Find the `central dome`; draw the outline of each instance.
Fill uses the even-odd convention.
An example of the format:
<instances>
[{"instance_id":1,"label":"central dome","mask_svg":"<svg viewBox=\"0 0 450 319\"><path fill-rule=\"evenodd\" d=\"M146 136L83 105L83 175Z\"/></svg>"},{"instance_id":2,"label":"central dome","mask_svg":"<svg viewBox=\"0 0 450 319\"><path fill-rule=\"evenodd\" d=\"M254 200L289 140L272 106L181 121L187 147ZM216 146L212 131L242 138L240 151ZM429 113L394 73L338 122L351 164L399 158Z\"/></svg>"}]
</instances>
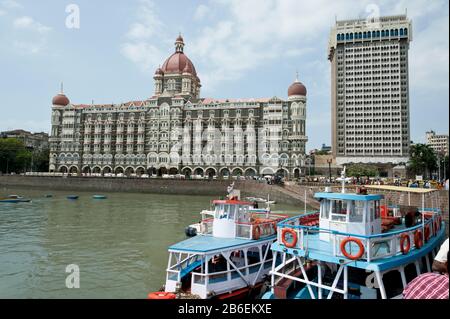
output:
<instances>
[{"instance_id":1,"label":"central dome","mask_svg":"<svg viewBox=\"0 0 450 319\"><path fill-rule=\"evenodd\" d=\"M184 73L188 73L197 76L197 74L194 66L190 59L183 53L184 45L184 40L180 34L175 41L175 51L164 63L161 69L164 74L169 73L178 73L176 74Z\"/></svg>"},{"instance_id":2,"label":"central dome","mask_svg":"<svg viewBox=\"0 0 450 319\"><path fill-rule=\"evenodd\" d=\"M190 59L182 52L176 52L170 56L164 63L161 69L165 73L163 74L170 73L182 73L186 72L196 76L197 74L194 66Z\"/></svg>"}]
</instances>

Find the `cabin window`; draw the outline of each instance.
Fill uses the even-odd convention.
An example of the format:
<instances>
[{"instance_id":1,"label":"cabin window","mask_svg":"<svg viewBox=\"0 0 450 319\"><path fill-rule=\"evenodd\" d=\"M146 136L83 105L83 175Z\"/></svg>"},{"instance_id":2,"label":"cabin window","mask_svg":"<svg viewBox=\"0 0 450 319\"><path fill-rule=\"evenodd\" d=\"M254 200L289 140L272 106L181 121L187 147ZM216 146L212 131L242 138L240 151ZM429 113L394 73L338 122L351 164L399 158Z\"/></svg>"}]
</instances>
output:
<instances>
[{"instance_id":1,"label":"cabin window","mask_svg":"<svg viewBox=\"0 0 450 319\"><path fill-rule=\"evenodd\" d=\"M347 208L345 204L341 201L332 201L331 216L331 220L336 221L344 222L346 221L347 213Z\"/></svg>"},{"instance_id":2,"label":"cabin window","mask_svg":"<svg viewBox=\"0 0 450 319\"><path fill-rule=\"evenodd\" d=\"M321 208L321 218L328 219L329 219L330 209L330 201L326 200L325 199L322 203Z\"/></svg>"},{"instance_id":3,"label":"cabin window","mask_svg":"<svg viewBox=\"0 0 450 319\"><path fill-rule=\"evenodd\" d=\"M350 208L350 214L349 219L350 217L350 222L357 223L361 223L363 222L364 208L364 202L362 201L351 201L349 202Z\"/></svg>"},{"instance_id":4,"label":"cabin window","mask_svg":"<svg viewBox=\"0 0 450 319\"><path fill-rule=\"evenodd\" d=\"M234 220L235 212L237 208L240 209L242 208L235 205L230 205L229 213L228 215L228 219Z\"/></svg>"},{"instance_id":5,"label":"cabin window","mask_svg":"<svg viewBox=\"0 0 450 319\"><path fill-rule=\"evenodd\" d=\"M380 218L380 212L379 201L372 201L368 203L369 215L369 221L371 222L375 220Z\"/></svg>"}]
</instances>

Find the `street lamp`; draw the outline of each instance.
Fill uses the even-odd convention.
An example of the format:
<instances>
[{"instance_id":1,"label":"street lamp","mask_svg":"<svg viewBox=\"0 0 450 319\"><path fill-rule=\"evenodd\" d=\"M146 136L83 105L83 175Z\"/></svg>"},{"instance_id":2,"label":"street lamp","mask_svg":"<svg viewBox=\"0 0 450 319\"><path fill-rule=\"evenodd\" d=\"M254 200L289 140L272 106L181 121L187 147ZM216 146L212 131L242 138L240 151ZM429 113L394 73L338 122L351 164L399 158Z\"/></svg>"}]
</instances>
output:
<instances>
[{"instance_id":1,"label":"street lamp","mask_svg":"<svg viewBox=\"0 0 450 319\"><path fill-rule=\"evenodd\" d=\"M329 180L331 184L331 166L332 160L330 157L328 160L327 158L327 162L329 167Z\"/></svg>"}]
</instances>

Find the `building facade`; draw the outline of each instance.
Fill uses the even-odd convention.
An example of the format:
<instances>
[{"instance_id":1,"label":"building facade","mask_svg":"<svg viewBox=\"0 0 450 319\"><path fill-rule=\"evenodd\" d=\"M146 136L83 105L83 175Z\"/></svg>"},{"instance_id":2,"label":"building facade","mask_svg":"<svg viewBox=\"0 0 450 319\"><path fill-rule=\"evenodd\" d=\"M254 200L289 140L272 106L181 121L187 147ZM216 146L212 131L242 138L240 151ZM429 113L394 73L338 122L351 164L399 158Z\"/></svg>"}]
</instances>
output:
<instances>
[{"instance_id":1,"label":"building facade","mask_svg":"<svg viewBox=\"0 0 450 319\"><path fill-rule=\"evenodd\" d=\"M362 163L393 166L408 162L409 155L410 131L408 63L409 42L412 40L411 21L404 15L365 20L361 19L355 20L337 21L330 34L328 56L331 66L332 152L337 164Z\"/></svg>"},{"instance_id":2,"label":"building facade","mask_svg":"<svg viewBox=\"0 0 450 319\"><path fill-rule=\"evenodd\" d=\"M32 133L28 131L18 129L16 130L0 132L0 138L12 138L17 139L23 142L25 146L29 149L38 150L43 150L48 149L49 145L49 137L47 133L42 132Z\"/></svg>"},{"instance_id":3,"label":"building facade","mask_svg":"<svg viewBox=\"0 0 450 319\"><path fill-rule=\"evenodd\" d=\"M448 156L449 154L449 136L444 134L437 134L433 131L432 130L428 132L426 132L426 136L427 144L431 146L431 148L437 153L435 154L440 154Z\"/></svg>"},{"instance_id":4,"label":"building facade","mask_svg":"<svg viewBox=\"0 0 450 319\"><path fill-rule=\"evenodd\" d=\"M262 99L216 99L200 97L201 83L193 63L184 53L184 41L180 35L175 41L175 51L154 74L154 95L146 100L117 104L100 105L72 104L63 92L54 97L52 103L52 128L50 142L50 171L80 173L169 174L200 175L205 176L248 176L276 174L292 177L304 174L306 134L306 87L297 80L288 88L288 100L283 100L277 97Z\"/></svg>"}]
</instances>

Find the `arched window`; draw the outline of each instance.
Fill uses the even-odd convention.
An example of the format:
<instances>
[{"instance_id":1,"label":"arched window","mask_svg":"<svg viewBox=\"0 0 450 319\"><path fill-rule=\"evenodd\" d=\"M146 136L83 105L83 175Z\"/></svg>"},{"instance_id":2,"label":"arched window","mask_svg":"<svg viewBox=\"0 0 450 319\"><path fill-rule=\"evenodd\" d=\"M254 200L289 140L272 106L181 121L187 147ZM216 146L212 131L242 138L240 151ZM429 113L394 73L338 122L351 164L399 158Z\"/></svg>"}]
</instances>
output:
<instances>
[{"instance_id":1,"label":"arched window","mask_svg":"<svg viewBox=\"0 0 450 319\"><path fill-rule=\"evenodd\" d=\"M380 31L377 31L376 33L376 37L380 37Z\"/></svg>"},{"instance_id":2,"label":"arched window","mask_svg":"<svg viewBox=\"0 0 450 319\"><path fill-rule=\"evenodd\" d=\"M364 32L363 34L363 38L366 39L367 37L367 32ZM370 35L370 32L369 33Z\"/></svg>"},{"instance_id":3,"label":"arched window","mask_svg":"<svg viewBox=\"0 0 450 319\"><path fill-rule=\"evenodd\" d=\"M395 28L394 35L397 36L399 35L398 31L400 30L396 29Z\"/></svg>"},{"instance_id":4,"label":"arched window","mask_svg":"<svg viewBox=\"0 0 450 319\"><path fill-rule=\"evenodd\" d=\"M394 31L392 28L390 31L390 36L394 36Z\"/></svg>"},{"instance_id":5,"label":"arched window","mask_svg":"<svg viewBox=\"0 0 450 319\"><path fill-rule=\"evenodd\" d=\"M385 36L385 32L383 29L381 32L381 37L384 37Z\"/></svg>"},{"instance_id":6,"label":"arched window","mask_svg":"<svg viewBox=\"0 0 450 319\"><path fill-rule=\"evenodd\" d=\"M408 31L406 27L404 30L404 34L405 36L408 35L407 31Z\"/></svg>"},{"instance_id":7,"label":"arched window","mask_svg":"<svg viewBox=\"0 0 450 319\"><path fill-rule=\"evenodd\" d=\"M350 33L350 40L353 40L353 33Z\"/></svg>"},{"instance_id":8,"label":"arched window","mask_svg":"<svg viewBox=\"0 0 450 319\"><path fill-rule=\"evenodd\" d=\"M362 37L362 32L359 32L359 39L362 39L363 35Z\"/></svg>"},{"instance_id":9,"label":"arched window","mask_svg":"<svg viewBox=\"0 0 450 319\"><path fill-rule=\"evenodd\" d=\"M400 36L403 36L404 34L403 29L400 29Z\"/></svg>"},{"instance_id":10,"label":"arched window","mask_svg":"<svg viewBox=\"0 0 450 319\"><path fill-rule=\"evenodd\" d=\"M350 34L346 33L346 40L347 40L351 39L349 37L349 35Z\"/></svg>"},{"instance_id":11,"label":"arched window","mask_svg":"<svg viewBox=\"0 0 450 319\"><path fill-rule=\"evenodd\" d=\"M340 41L340 34L337 34L337 41Z\"/></svg>"}]
</instances>

